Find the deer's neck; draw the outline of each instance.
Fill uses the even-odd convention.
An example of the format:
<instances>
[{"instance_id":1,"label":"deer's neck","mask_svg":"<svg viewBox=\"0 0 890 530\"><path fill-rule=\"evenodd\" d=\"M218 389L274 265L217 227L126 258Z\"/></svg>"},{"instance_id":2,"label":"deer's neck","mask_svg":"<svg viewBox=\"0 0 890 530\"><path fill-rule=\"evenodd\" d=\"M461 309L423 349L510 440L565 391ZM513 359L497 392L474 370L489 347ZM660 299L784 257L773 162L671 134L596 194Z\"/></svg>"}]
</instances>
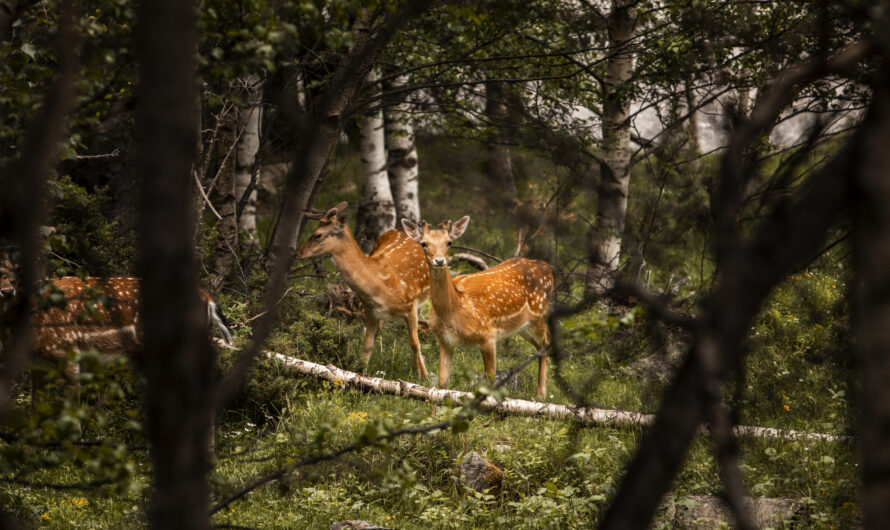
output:
<instances>
[{"instance_id":1,"label":"deer's neck","mask_svg":"<svg viewBox=\"0 0 890 530\"><path fill-rule=\"evenodd\" d=\"M354 290L362 293L367 292L376 275L372 260L364 254L349 229L345 228L343 241L336 251L331 253L333 261L340 271L346 283Z\"/></svg>"},{"instance_id":2,"label":"deer's neck","mask_svg":"<svg viewBox=\"0 0 890 530\"><path fill-rule=\"evenodd\" d=\"M450 274L449 268L446 266L439 268L429 267L430 277L430 299L438 317L446 321L452 321L460 309L460 302Z\"/></svg>"}]
</instances>

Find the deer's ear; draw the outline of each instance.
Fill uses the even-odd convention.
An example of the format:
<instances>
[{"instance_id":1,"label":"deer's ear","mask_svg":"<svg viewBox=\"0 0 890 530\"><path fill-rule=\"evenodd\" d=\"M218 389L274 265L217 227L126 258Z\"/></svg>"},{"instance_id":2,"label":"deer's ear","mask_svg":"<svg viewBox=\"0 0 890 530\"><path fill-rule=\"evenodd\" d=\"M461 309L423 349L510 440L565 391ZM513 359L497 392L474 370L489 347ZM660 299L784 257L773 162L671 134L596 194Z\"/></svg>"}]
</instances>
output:
<instances>
[{"instance_id":1,"label":"deer's ear","mask_svg":"<svg viewBox=\"0 0 890 530\"><path fill-rule=\"evenodd\" d=\"M454 223L451 227L449 233L450 238L454 240L460 237L465 231L468 225L470 220L470 216L464 216Z\"/></svg>"},{"instance_id":2,"label":"deer's ear","mask_svg":"<svg viewBox=\"0 0 890 530\"><path fill-rule=\"evenodd\" d=\"M425 226L425 223L424 223L420 225L406 218L402 218L401 221L402 226L408 236L415 240L419 242L423 239L423 230L422 226Z\"/></svg>"}]
</instances>

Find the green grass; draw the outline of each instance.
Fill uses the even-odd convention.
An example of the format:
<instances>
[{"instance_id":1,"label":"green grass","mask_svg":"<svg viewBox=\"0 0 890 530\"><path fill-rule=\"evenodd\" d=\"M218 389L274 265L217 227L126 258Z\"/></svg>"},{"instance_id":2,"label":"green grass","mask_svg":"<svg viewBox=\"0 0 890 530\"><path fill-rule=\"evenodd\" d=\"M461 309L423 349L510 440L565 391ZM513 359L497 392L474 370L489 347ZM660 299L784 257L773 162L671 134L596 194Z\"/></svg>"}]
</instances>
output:
<instances>
[{"instance_id":1,"label":"green grass","mask_svg":"<svg viewBox=\"0 0 890 530\"><path fill-rule=\"evenodd\" d=\"M331 462L300 468L283 480L258 489L213 517L213 523L263 528L327 528L333 520L364 519L389 528L567 528L592 526L607 505L643 433L636 427L583 426L560 420L479 414L463 432L446 431L399 438L382 446L370 446ZM751 330L746 359L725 393L742 424L853 435L856 422L854 366L850 360L844 270L821 263L790 277L775 290ZM259 477L293 461L351 444L366 434L440 421L456 413L452 407L346 389L289 372L273 361L262 359L230 409L222 414L211 484L214 504ZM0 505L32 526L52 528L142 528L151 470L140 434L130 411L138 405L139 385L122 385L122 395L103 416L70 409L67 414L83 415L85 439L108 439L107 447L40 449L2 442L5 476L26 469L13 463L30 463L24 480L61 484L117 475L115 483L99 489L63 491L11 483L0 484ZM665 382L642 379L627 368L635 361L659 350L643 309L614 311L598 306L562 322L565 359L551 365L547 400L570 404L576 394L593 406L655 413ZM807 508L792 527L846 528L860 526L856 442L810 442L744 438L738 444L744 479L751 496L802 498ZM424 218L432 222L470 213L473 220L461 243L502 256L513 255L518 221L478 198L485 186L468 187L466 182L481 182L479 152L442 140L422 145L420 162ZM351 370L361 369L363 331L360 319L347 320L324 314L326 285L340 277L327 260L328 278L298 278L282 304L282 318L266 349ZM383 325L367 373L417 383L404 323ZM722 488L709 439L697 437L671 489L672 495L720 494ZM675 274L693 278L680 296L706 288L700 277L699 242L694 236L685 249L655 249L666 265L653 269L653 284L662 285ZM521 199L532 205L541 205L566 175L555 174L542 159L518 152ZM465 492L460 485L459 464L471 451L477 451L505 471L504 489L486 494ZM358 166L352 153L339 154L316 204L320 207L357 199ZM585 221L566 211L559 216L560 227L576 236L539 235L538 248L555 253L565 267L584 247ZM258 300L265 278L256 272L249 281L256 291L248 298L228 291L219 298L243 345L247 340L244 323L261 310ZM474 391L472 381L482 370L481 354L474 348L457 348L449 387ZM514 337L499 347L498 369L509 368L534 352L529 343ZM438 347L431 333L421 333L422 354L431 373L438 372ZM514 397L532 398L536 384L537 365L527 367ZM678 330L662 329L664 340L681 352L684 336ZM564 202L586 210L590 200L579 194ZM27 385L20 386L18 408L27 413ZM220 371L226 371L234 360L229 352L220 353ZM653 196L644 188L635 194L642 209ZM677 217L673 234L681 239L688 229ZM27 427L38 434L48 425L32 420ZM46 411L47 423L59 411Z\"/></svg>"},{"instance_id":2,"label":"green grass","mask_svg":"<svg viewBox=\"0 0 890 530\"><path fill-rule=\"evenodd\" d=\"M332 521L360 518L393 528L563 528L589 525L606 506L641 435L639 429L581 426L565 421L483 414L475 418L467 431L402 437L382 447L368 447L336 461L299 469L283 481L255 491L214 517L214 523L269 528L326 528ZM358 440L370 423L379 430L438 421L454 413L453 409L391 396L375 395L286 373L274 363L263 362L252 379L262 382L224 416L213 478L214 501L220 500L256 478L294 460L338 448ZM745 479L751 495L802 498L808 504L803 527L831 524L839 528L856 524L857 480L855 447L849 443L742 439L739 445ZM645 326L610 323L604 312L592 311L585 319L598 332L566 333L568 357L559 368L571 384L584 388L590 404L650 412L656 409L661 383L644 383L620 369L630 361L616 362L614 348L637 349L640 333L626 333ZM139 527L148 489L146 453L130 452L132 474L124 491L64 492L4 485L2 491L6 505L35 524L51 527ZM354 364L361 356L362 323L322 317L299 299L285 307L286 318L300 318L279 330L270 342L270 349L313 360ZM808 408L793 401L794 415L767 392L744 417L764 426L845 433L849 406L843 396L824 393L818 364L796 379L782 383L786 396L808 396ZM368 372L416 382L403 324L387 324L380 333ZM720 494L721 486L708 439L697 439L671 491L675 494ZM464 455L476 450L505 470L504 490L490 494L469 494L460 489L458 467ZM460 348L456 354L451 388L472 390L471 379L481 371L481 355L473 348ZM771 388L773 351L752 353L751 388ZM29 480L54 482L84 480L87 466L71 461ZM533 351L523 340L513 339L498 360L499 369L508 367ZM431 372L437 369L437 348L431 334L422 334L422 350ZM517 397L532 397L537 368L531 365L523 374L527 384ZM273 408L261 406L262 386L282 392ZM553 402L570 402L569 397L551 376L549 387ZM768 308L761 326L771 326Z\"/></svg>"}]
</instances>

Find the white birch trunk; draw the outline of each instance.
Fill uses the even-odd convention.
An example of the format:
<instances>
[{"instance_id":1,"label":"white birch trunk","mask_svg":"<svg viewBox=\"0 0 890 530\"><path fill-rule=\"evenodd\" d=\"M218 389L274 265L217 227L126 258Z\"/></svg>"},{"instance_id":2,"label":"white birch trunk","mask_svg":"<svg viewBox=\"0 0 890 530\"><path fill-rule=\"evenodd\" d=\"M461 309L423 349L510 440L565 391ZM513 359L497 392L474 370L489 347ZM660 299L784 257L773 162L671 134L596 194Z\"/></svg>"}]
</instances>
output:
<instances>
[{"instance_id":1,"label":"white birch trunk","mask_svg":"<svg viewBox=\"0 0 890 530\"><path fill-rule=\"evenodd\" d=\"M236 149L235 193L238 203L242 200L245 192L249 186L260 144L260 131L262 120L262 99L263 95L262 78L252 73L243 80L246 97L246 105L240 108L238 129L241 133ZM238 228L245 237L240 240L241 244L251 246L256 244L256 204L259 182L256 181L238 220Z\"/></svg>"},{"instance_id":2,"label":"white birch trunk","mask_svg":"<svg viewBox=\"0 0 890 530\"><path fill-rule=\"evenodd\" d=\"M359 129L360 135L360 150L364 179L362 191L357 210L356 238L365 254L369 254L377 239L385 232L396 227L396 209L387 172L387 160L385 143L383 109L379 107L360 117ZM379 80L379 74L375 68L368 76L368 84L374 84ZM379 94L379 88L373 92Z\"/></svg>"},{"instance_id":3,"label":"white birch trunk","mask_svg":"<svg viewBox=\"0 0 890 530\"><path fill-rule=\"evenodd\" d=\"M272 352L265 352L268 357L281 361L286 368L304 374L321 378L343 387L350 386L378 392L416 398L435 403L465 403L475 398L474 394L460 391L430 388L412 383L366 376L330 365L325 366ZM566 419L583 423L610 426L650 426L654 420L654 415L620 410L595 408L507 398L499 402L489 396L479 405L480 409L531 416L543 416L555 419ZM816 433L760 427L738 425L732 430L736 436L773 438L791 440L824 441L849 441L852 437L821 433Z\"/></svg>"},{"instance_id":4,"label":"white birch trunk","mask_svg":"<svg viewBox=\"0 0 890 530\"><path fill-rule=\"evenodd\" d=\"M418 189L418 159L413 128L404 94L398 93L394 100L387 104L384 111L385 117L386 147L389 164L388 163L390 185L396 208L397 220L404 218L417 222L420 220L420 211ZM398 77L388 83L387 90L400 90L408 81L403 77Z\"/></svg>"},{"instance_id":5,"label":"white birch trunk","mask_svg":"<svg viewBox=\"0 0 890 530\"><path fill-rule=\"evenodd\" d=\"M634 58L631 40L634 34L637 16L635 7L624 0L614 0L607 22L609 38L609 46L603 90L604 94L602 125L602 135L603 157L600 166L600 180L596 221L590 244L591 263L588 282L588 288L598 293L604 292L613 286L619 267L622 236L625 225L630 174L630 100L625 86L633 74Z\"/></svg>"}]
</instances>

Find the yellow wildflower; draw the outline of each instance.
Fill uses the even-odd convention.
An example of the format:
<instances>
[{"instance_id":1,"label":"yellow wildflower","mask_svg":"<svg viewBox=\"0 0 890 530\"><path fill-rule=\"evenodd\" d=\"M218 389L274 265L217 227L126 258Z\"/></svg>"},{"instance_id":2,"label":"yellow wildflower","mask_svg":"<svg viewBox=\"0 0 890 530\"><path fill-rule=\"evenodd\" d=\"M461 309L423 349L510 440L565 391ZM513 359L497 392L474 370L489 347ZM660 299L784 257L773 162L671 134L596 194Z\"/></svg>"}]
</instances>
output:
<instances>
[{"instance_id":1,"label":"yellow wildflower","mask_svg":"<svg viewBox=\"0 0 890 530\"><path fill-rule=\"evenodd\" d=\"M51 521L52 519L52 518L48 513L44 513L41 515L41 519L45 521Z\"/></svg>"},{"instance_id":2,"label":"yellow wildflower","mask_svg":"<svg viewBox=\"0 0 890 530\"><path fill-rule=\"evenodd\" d=\"M364 411L356 411L348 413L347 421L353 421L358 422L366 420L368 417L368 413Z\"/></svg>"},{"instance_id":3,"label":"yellow wildflower","mask_svg":"<svg viewBox=\"0 0 890 530\"><path fill-rule=\"evenodd\" d=\"M783 407L786 412L790 412L790 408L789 405L785 404L787 405L783 405Z\"/></svg>"}]
</instances>

